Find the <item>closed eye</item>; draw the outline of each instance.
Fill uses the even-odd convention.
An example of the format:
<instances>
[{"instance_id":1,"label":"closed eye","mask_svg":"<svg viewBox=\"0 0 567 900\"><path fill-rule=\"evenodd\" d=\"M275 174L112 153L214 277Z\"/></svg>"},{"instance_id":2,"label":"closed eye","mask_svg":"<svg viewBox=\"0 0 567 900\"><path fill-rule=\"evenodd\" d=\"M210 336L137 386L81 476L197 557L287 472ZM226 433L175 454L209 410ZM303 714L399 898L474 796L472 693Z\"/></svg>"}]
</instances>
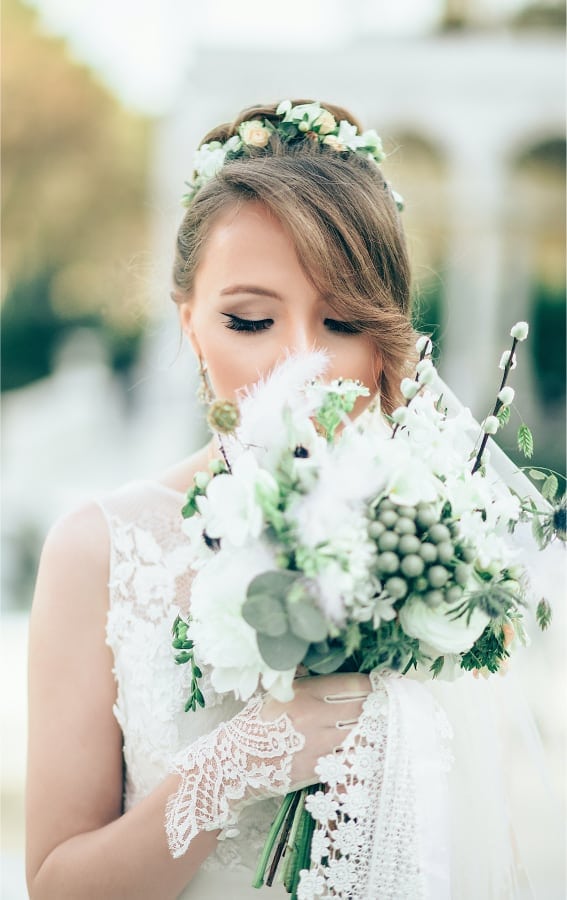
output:
<instances>
[{"instance_id":1,"label":"closed eye","mask_svg":"<svg viewBox=\"0 0 567 900\"><path fill-rule=\"evenodd\" d=\"M229 321L225 323L225 327L238 332L246 332L250 333L265 330L273 324L273 320L268 318L259 320L246 319L230 314L222 313Z\"/></svg>"},{"instance_id":2,"label":"closed eye","mask_svg":"<svg viewBox=\"0 0 567 900\"><path fill-rule=\"evenodd\" d=\"M348 334L356 334L360 333L360 329L351 323L344 321L326 318L324 321L325 326L332 331Z\"/></svg>"}]
</instances>

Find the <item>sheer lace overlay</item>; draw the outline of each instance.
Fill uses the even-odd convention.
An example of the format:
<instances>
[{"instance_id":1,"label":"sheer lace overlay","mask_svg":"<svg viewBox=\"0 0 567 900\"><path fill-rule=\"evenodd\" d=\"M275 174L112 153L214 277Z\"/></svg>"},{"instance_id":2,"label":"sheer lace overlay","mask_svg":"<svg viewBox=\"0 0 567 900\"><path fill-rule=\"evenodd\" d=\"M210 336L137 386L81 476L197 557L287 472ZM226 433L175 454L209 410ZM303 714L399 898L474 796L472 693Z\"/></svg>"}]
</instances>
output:
<instances>
[{"instance_id":1,"label":"sheer lace overlay","mask_svg":"<svg viewBox=\"0 0 567 900\"><path fill-rule=\"evenodd\" d=\"M214 731L219 724L231 718L243 709L244 703L216 693L210 682L210 671L204 666L200 684L207 706L192 713L183 712L190 685L189 667L175 665L171 643L171 628L177 612L188 612L191 584L189 569L191 556L182 526L183 495L152 481L136 481L104 496L98 502L108 522L111 552L106 640L113 652L117 694L113 711L122 731L125 766L124 809L128 810L149 794L170 773L173 759L185 748ZM280 801L267 797L242 810L238 824L221 836L216 849L201 867L203 873L242 872L242 882L250 885L250 876ZM187 890L187 896L204 896L197 882Z\"/></svg>"},{"instance_id":2,"label":"sheer lace overlay","mask_svg":"<svg viewBox=\"0 0 567 900\"><path fill-rule=\"evenodd\" d=\"M303 748L306 739L294 729L288 716L284 714L274 721L263 721L259 714L264 701L259 697L250 700L245 709L229 722L222 724L211 734L203 737L181 752L175 759L173 770L182 776L178 791L169 800L166 811L166 828L169 847L173 856L178 857L185 853L198 831L220 828L229 836L243 806L267 795L283 795L291 788L290 773L293 753Z\"/></svg>"}]
</instances>

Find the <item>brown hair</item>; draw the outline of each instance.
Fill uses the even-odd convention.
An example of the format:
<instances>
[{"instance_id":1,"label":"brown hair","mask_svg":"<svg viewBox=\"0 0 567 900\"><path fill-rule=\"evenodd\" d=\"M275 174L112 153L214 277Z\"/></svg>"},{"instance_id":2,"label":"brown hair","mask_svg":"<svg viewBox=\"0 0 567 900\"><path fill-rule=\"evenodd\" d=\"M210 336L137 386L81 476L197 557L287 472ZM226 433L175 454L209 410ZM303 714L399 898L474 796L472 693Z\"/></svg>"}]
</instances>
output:
<instances>
[{"instance_id":1,"label":"brown hair","mask_svg":"<svg viewBox=\"0 0 567 900\"><path fill-rule=\"evenodd\" d=\"M261 202L282 222L293 240L301 264L314 286L338 314L374 338L383 362L380 388L382 409L388 414L403 401L399 388L400 379L415 365L415 333L411 325L410 272L405 239L394 198L378 166L351 152L340 152L306 137L292 144L283 142L275 132L265 148L250 148L249 156L227 161L219 173L199 190L187 211L179 229L173 273L174 299L179 303L189 300L195 275L207 238L219 215L230 206L252 200ZM220 125L207 134L202 142L225 141L236 133L241 122L262 117L277 122L276 104L250 107L242 111L233 122ZM344 109L330 104L321 104L339 121L345 119L363 131L357 120ZM313 102L295 99L293 105Z\"/></svg>"}]
</instances>

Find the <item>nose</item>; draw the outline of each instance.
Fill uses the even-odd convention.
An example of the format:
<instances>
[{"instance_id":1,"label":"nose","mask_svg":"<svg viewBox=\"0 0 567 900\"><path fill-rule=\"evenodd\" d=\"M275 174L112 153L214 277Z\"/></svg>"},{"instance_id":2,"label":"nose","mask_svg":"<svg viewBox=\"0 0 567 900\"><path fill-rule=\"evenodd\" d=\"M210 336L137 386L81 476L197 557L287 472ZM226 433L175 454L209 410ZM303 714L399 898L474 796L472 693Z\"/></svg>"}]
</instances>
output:
<instances>
[{"instance_id":1,"label":"nose","mask_svg":"<svg viewBox=\"0 0 567 900\"><path fill-rule=\"evenodd\" d=\"M287 347L292 353L301 353L310 352L318 348L318 341L317 330L314 324L304 320L294 322L290 326Z\"/></svg>"}]
</instances>

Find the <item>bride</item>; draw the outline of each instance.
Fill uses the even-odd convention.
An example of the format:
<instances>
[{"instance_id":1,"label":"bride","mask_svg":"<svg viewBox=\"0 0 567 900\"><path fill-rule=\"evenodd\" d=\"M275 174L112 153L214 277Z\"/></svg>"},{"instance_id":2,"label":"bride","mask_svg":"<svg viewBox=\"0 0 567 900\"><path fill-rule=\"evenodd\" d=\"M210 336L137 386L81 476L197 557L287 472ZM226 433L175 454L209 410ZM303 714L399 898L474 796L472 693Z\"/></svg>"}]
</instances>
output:
<instances>
[{"instance_id":1,"label":"bride","mask_svg":"<svg viewBox=\"0 0 567 900\"><path fill-rule=\"evenodd\" d=\"M31 900L217 898L229 891L233 900L258 896L251 884L255 861L283 793L317 781L315 761L336 749L357 722L366 699L376 687L366 675L351 673L297 678L294 699L285 705L258 695L246 705L215 693L204 671L205 709L184 713L189 673L173 661L170 629L177 612L190 612L190 559L180 511L191 480L219 452L213 441L157 478L129 483L57 521L47 537L40 562L30 626L30 711L27 804L27 881ZM382 176L380 139L341 107L298 101L245 109L233 122L214 129L202 142L177 239L172 292L184 333L198 358L204 393L228 399L272 369L288 352L324 348L332 361L328 375L356 378L368 385L387 414L401 402L398 385L412 363L416 336L410 324L410 273L397 196ZM460 724L450 684L435 689L454 721L457 774L449 784L454 815L470 817L466 829L453 827L452 839L440 855L449 877L434 895L424 874L431 861L415 855L412 890L401 876L357 896L382 900L425 897L483 900L520 896L520 857L508 821L495 754L479 763ZM475 710L492 702L486 685L468 680L463 692ZM495 730L482 715L471 727L491 742ZM464 809L462 782L485 787ZM274 898L287 896L279 885L260 891ZM477 832L485 816L486 840ZM369 401L360 397L355 414Z\"/></svg>"}]
</instances>

